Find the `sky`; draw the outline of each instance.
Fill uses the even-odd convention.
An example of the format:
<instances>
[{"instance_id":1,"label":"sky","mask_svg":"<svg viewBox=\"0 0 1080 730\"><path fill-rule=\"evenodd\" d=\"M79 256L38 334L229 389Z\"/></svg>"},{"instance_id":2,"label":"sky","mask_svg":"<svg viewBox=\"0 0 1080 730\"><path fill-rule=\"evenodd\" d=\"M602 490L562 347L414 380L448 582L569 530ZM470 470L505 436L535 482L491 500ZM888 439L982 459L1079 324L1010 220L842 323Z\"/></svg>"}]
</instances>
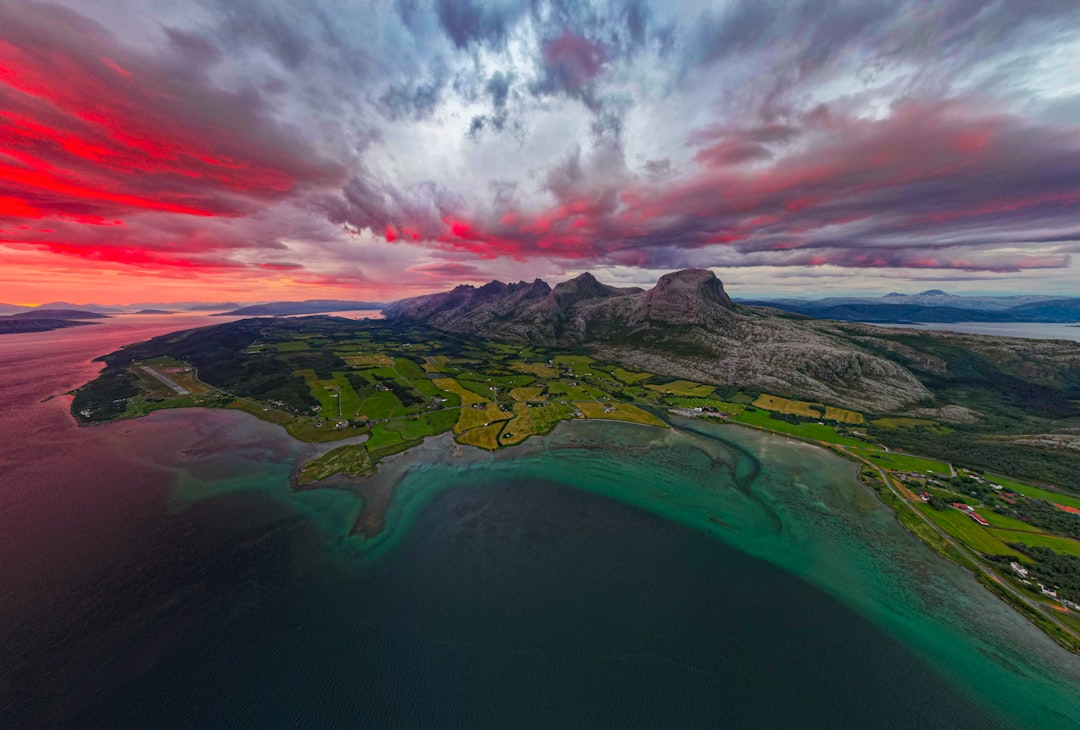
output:
<instances>
[{"instance_id":1,"label":"sky","mask_svg":"<svg viewBox=\"0 0 1080 730\"><path fill-rule=\"evenodd\" d=\"M1074 294L1080 290L1080 7L1076 0L800 0L517 2L498 0L3 0L0 4L0 301L30 304L55 300L107 303L335 298L388 300L493 279L558 281L585 271L618 285L648 285L667 270L712 267L736 296L818 296L946 289L951 292Z\"/></svg>"}]
</instances>

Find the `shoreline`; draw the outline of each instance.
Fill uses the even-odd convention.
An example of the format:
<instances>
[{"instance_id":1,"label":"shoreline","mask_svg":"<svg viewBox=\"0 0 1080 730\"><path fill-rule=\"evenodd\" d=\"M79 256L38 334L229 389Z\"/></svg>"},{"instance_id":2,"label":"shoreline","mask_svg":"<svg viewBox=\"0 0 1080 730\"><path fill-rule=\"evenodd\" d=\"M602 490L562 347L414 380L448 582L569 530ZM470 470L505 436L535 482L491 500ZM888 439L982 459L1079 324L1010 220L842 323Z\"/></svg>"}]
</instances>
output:
<instances>
[{"instance_id":1,"label":"shoreline","mask_svg":"<svg viewBox=\"0 0 1080 730\"><path fill-rule=\"evenodd\" d=\"M840 446L812 440L750 424L740 423L725 423L779 436L820 448L838 455L858 465L857 481L876 495L883 504L892 510L897 521L909 532L933 551L969 573L988 591L1038 628L1058 645L1073 654L1080 655L1080 636L1048 614L1044 613L1011 588L986 565L983 559L942 532L925 518L912 509L909 503L896 493L889 474L880 467ZM885 495L864 477L864 467L875 471L874 480L880 482L886 491ZM910 521L903 519L904 515L914 516L933 532L927 533Z\"/></svg>"},{"instance_id":2,"label":"shoreline","mask_svg":"<svg viewBox=\"0 0 1080 730\"><path fill-rule=\"evenodd\" d=\"M282 423L262 417L255 410L194 404L180 409L229 410L245 413L261 421L282 427L289 439L312 447L312 453L295 465L290 474L290 489L295 492L326 488L345 489L358 495L363 505L348 535L361 536L365 541L375 539L385 531L386 515L393 503L398 484L411 467L411 461L394 458L414 451L435 439L451 438L450 452L457 458L474 451L479 460L516 449L548 436L564 423L609 422L653 428L682 430L672 424L667 411L660 411L661 425L619 419L578 417L556 422L548 432L533 434L518 443L498 446L491 450L457 441L452 431L427 436L397 452L384 455L358 473L352 474L341 471L310 481L302 482L299 475L306 465L337 450L360 446L371 437L369 433L345 437L336 441L308 441L297 437ZM737 426L817 447L837 455L859 466L855 479L893 512L893 516L905 529L933 551L971 574L982 586L1038 628L1058 645L1073 654L1080 654L1080 635L1008 586L981 557L940 530L896 493L888 472L857 454L852 453L842 446L750 423L704 419L717 426ZM80 427L138 419L158 411L118 416L107 420L85 423L69 407L69 413ZM392 479L380 478L379 464L394 465ZM874 480L882 484L884 493L864 476L865 468L876 471ZM404 470L399 468L402 463L410 463ZM158 410L177 410L176 406ZM73 396L73 390L63 395Z\"/></svg>"}]
</instances>

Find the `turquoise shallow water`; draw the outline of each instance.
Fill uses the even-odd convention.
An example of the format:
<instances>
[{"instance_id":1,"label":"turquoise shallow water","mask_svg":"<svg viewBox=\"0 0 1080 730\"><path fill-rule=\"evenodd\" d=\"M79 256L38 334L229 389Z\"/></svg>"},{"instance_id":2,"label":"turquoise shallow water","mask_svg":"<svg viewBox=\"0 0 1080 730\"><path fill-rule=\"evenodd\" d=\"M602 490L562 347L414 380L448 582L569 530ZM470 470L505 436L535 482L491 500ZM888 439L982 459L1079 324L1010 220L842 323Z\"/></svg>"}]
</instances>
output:
<instances>
[{"instance_id":1,"label":"turquoise shallow water","mask_svg":"<svg viewBox=\"0 0 1080 730\"><path fill-rule=\"evenodd\" d=\"M853 465L818 449L740 428L681 422L678 432L602 423L569 424L552 435L493 457L437 439L388 463L380 486L396 488L381 536L367 541L347 534L364 503L354 482L303 493L290 492L287 475L311 448L291 441L281 430L238 413L178 411L92 429L73 428L63 398L39 404L42 395L74 386L90 374L83 336L63 335L29 353L0 354L0 426L9 436L0 494L0 726L7 727L865 727L1080 727L1080 663L901 528L874 495L855 482Z\"/></svg>"}]
</instances>

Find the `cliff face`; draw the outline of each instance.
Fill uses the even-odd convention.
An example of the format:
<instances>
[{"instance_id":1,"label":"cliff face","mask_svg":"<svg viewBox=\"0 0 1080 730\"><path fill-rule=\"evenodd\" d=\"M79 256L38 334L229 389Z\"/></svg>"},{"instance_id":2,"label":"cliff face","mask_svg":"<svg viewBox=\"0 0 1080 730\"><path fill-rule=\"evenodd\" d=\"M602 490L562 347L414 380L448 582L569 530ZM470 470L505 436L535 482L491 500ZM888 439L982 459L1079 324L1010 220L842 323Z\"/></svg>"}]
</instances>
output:
<instances>
[{"instance_id":1,"label":"cliff face","mask_svg":"<svg viewBox=\"0 0 1080 730\"><path fill-rule=\"evenodd\" d=\"M741 307L733 303L712 271L692 269L666 274L649 291L606 286L587 273L551 288L541 280L506 285L495 281L481 287L460 286L451 291L394 302L383 311L387 318L417 322L452 332L502 340L558 346L584 346L602 357L651 372L716 383L730 383L862 408L888 411L931 395L909 370L860 346L829 324L759 308Z\"/></svg>"}]
</instances>

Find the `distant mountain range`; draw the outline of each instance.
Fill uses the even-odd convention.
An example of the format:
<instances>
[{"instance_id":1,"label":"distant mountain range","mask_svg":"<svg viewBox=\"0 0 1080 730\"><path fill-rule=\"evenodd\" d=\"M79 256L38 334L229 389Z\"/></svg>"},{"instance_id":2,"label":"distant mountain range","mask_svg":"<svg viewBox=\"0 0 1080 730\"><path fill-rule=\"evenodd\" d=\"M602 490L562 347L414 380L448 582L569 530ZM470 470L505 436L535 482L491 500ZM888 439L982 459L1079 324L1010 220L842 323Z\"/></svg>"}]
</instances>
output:
<instances>
[{"instance_id":1,"label":"distant mountain range","mask_svg":"<svg viewBox=\"0 0 1080 730\"><path fill-rule=\"evenodd\" d=\"M109 315L96 312L77 310L49 309L33 309L23 311L7 316L0 316L0 335L21 333L42 332L62 328L84 325L93 323L82 320L106 319Z\"/></svg>"},{"instance_id":2,"label":"distant mountain range","mask_svg":"<svg viewBox=\"0 0 1080 730\"><path fill-rule=\"evenodd\" d=\"M73 309L38 309L10 315L14 319L39 319L62 320L79 320L102 319L108 318L110 316L99 312Z\"/></svg>"},{"instance_id":3,"label":"distant mountain range","mask_svg":"<svg viewBox=\"0 0 1080 730\"><path fill-rule=\"evenodd\" d=\"M1080 298L1042 295L974 296L950 294L937 288L913 294L891 293L879 297L777 298L773 299L741 298L735 301L750 306L765 306L821 319L883 323L1013 322L1067 323L1080 322ZM379 302L340 300L306 300L240 304L233 302L144 302L125 305L73 304L62 300L33 307L0 303L0 316L46 310L90 311L104 314L137 313L141 314L186 311L219 313L223 316L283 316L381 308L385 305Z\"/></svg>"},{"instance_id":4,"label":"distant mountain range","mask_svg":"<svg viewBox=\"0 0 1080 730\"><path fill-rule=\"evenodd\" d=\"M1070 323L1080 321L1080 298L1072 298L1028 295L995 297L973 297L953 295L940 290L929 290L913 295L891 293L881 297L835 297L816 300L800 299L740 300L741 304L771 307L820 319L885 323L1012 322Z\"/></svg>"},{"instance_id":5,"label":"distant mountain range","mask_svg":"<svg viewBox=\"0 0 1080 730\"><path fill-rule=\"evenodd\" d=\"M86 325L91 322L56 319L24 319L8 317L0 317L0 335L7 334L32 333L48 331L56 329Z\"/></svg>"},{"instance_id":6,"label":"distant mountain range","mask_svg":"<svg viewBox=\"0 0 1080 730\"><path fill-rule=\"evenodd\" d=\"M218 313L212 316L282 316L360 310L380 310L386 303L379 302L336 300L306 300L304 301L285 301L245 306Z\"/></svg>"}]
</instances>

